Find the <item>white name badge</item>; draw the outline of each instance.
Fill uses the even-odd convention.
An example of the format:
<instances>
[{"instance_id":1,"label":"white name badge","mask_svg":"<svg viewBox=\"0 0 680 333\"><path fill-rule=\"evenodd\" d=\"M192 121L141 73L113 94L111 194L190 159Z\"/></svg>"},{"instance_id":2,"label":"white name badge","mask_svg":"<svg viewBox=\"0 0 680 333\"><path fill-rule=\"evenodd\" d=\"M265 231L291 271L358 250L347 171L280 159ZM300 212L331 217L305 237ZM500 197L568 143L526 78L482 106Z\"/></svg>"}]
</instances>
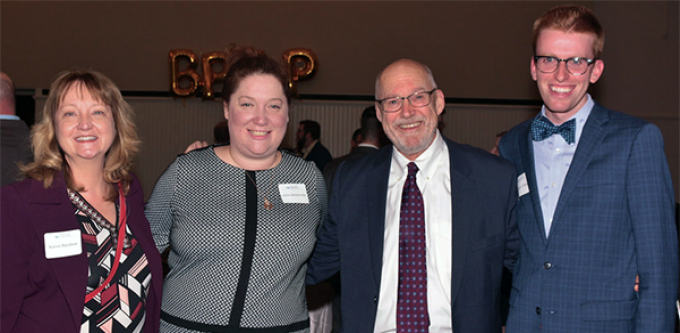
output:
<instances>
[{"instance_id":1,"label":"white name badge","mask_svg":"<svg viewBox=\"0 0 680 333\"><path fill-rule=\"evenodd\" d=\"M522 173L518 178L518 191L519 197L520 197L528 193L529 193L529 187L527 182L526 173Z\"/></svg>"},{"instance_id":2,"label":"white name badge","mask_svg":"<svg viewBox=\"0 0 680 333\"><path fill-rule=\"evenodd\" d=\"M309 203L309 198L308 198L305 184L279 184L279 189L282 201L285 203Z\"/></svg>"},{"instance_id":3,"label":"white name badge","mask_svg":"<svg viewBox=\"0 0 680 333\"><path fill-rule=\"evenodd\" d=\"M81 232L79 229L47 233L44 234L45 254L46 259L51 259L75 256L82 253L82 239Z\"/></svg>"}]
</instances>

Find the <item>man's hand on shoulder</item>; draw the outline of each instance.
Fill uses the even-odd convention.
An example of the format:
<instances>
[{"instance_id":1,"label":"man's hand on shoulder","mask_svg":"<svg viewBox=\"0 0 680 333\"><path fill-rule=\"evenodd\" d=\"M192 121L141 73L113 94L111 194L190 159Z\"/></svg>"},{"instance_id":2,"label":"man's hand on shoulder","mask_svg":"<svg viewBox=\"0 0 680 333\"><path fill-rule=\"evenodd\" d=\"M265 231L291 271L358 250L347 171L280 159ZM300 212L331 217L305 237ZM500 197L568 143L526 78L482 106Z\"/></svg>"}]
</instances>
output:
<instances>
[{"instance_id":1,"label":"man's hand on shoulder","mask_svg":"<svg viewBox=\"0 0 680 333\"><path fill-rule=\"evenodd\" d=\"M188 146L185 151L184 154L191 152L192 150L199 149L209 146L207 145L209 144L205 141L195 141Z\"/></svg>"}]
</instances>

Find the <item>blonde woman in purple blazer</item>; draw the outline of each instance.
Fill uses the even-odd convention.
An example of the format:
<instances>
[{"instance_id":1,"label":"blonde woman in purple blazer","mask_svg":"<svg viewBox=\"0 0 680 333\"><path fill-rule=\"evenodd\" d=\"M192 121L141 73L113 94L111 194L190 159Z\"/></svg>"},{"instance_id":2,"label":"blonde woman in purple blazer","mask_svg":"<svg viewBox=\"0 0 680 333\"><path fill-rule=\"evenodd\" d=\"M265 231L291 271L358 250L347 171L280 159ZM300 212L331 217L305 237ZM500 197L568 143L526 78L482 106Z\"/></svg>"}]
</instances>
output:
<instances>
[{"instance_id":1,"label":"blonde woman in purple blazer","mask_svg":"<svg viewBox=\"0 0 680 333\"><path fill-rule=\"evenodd\" d=\"M132 109L123 99L116 85L99 72L71 70L59 74L53 82L39 123L34 126L32 133L32 148L36 160L22 168L27 179L1 188L0 292L2 296L0 326L1 332L158 332L162 275L160 256L154 245L149 226L144 214L143 194L138 180L130 173L132 156L137 152L139 143L132 120Z\"/></svg>"}]
</instances>

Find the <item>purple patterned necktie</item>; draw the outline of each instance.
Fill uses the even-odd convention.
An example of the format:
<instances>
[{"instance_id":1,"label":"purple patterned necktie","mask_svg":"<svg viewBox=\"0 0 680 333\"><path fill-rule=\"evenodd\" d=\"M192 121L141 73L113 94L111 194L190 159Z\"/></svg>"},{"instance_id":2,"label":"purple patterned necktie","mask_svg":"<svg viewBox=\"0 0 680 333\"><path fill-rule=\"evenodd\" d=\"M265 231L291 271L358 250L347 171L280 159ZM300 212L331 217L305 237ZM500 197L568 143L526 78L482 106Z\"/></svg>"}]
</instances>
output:
<instances>
[{"instance_id":1,"label":"purple patterned necktie","mask_svg":"<svg viewBox=\"0 0 680 333\"><path fill-rule=\"evenodd\" d=\"M399 240L399 274L397 316L397 332L427 332L430 324L427 304L427 278L425 232L424 208L422 195L416 183L416 175L418 168L414 162L409 162L408 167L408 175L403 189L400 213Z\"/></svg>"}]
</instances>

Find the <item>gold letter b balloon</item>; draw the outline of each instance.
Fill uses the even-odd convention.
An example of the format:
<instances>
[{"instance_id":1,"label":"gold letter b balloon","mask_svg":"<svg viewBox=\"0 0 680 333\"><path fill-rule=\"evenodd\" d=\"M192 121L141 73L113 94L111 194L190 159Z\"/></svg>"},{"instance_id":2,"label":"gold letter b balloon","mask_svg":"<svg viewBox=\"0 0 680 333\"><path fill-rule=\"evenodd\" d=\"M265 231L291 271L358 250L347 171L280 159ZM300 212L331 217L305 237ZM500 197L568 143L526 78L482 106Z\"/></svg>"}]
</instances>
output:
<instances>
[{"instance_id":1,"label":"gold letter b balloon","mask_svg":"<svg viewBox=\"0 0 680 333\"><path fill-rule=\"evenodd\" d=\"M178 96L185 97L193 95L199 87L203 86L203 81L200 75L196 72L197 64L197 57L193 51L186 49L172 49L169 53L171 76L171 91ZM184 59L188 59L188 67L184 70L180 72L180 62ZM189 80L189 87L185 88L181 88L181 82Z\"/></svg>"}]
</instances>

